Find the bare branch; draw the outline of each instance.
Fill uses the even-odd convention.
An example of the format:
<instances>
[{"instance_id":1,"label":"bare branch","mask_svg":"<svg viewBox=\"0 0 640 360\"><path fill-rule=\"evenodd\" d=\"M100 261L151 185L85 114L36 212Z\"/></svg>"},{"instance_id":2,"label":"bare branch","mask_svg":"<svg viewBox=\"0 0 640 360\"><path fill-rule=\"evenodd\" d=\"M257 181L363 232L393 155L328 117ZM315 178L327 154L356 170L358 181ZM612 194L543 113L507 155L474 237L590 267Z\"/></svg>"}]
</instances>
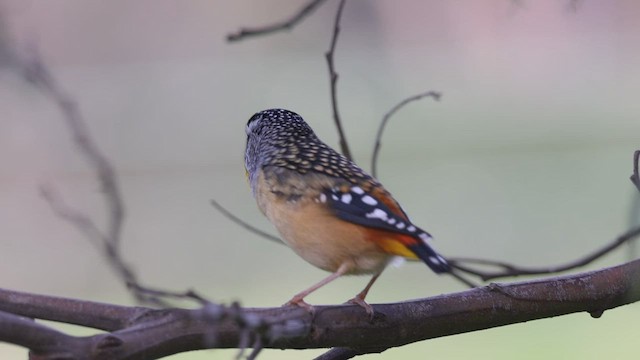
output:
<instances>
[{"instance_id":1,"label":"bare branch","mask_svg":"<svg viewBox=\"0 0 640 360\"><path fill-rule=\"evenodd\" d=\"M633 160L633 173L630 178L630 179L640 193L640 177L639 170L640 154L640 150L636 150L634 153Z\"/></svg>"},{"instance_id":2,"label":"bare branch","mask_svg":"<svg viewBox=\"0 0 640 360\"><path fill-rule=\"evenodd\" d=\"M261 27L251 28L241 28L238 32L227 35L227 41L231 42L243 40L246 38L267 35L272 33L291 29L323 4L327 0L311 0L311 1L290 18L290 19L270 25Z\"/></svg>"},{"instance_id":3,"label":"bare branch","mask_svg":"<svg viewBox=\"0 0 640 360\"><path fill-rule=\"evenodd\" d=\"M637 227L619 236L610 243L588 255L566 264L548 267L524 267L499 261L469 258L449 258L452 267L468 274L477 276L484 281L508 277L514 277L524 275L537 275L557 273L570 270L587 265L592 262L609 253L623 244L636 239L640 234L640 227ZM483 271L469 267L467 264L471 264L496 267L500 269L495 271Z\"/></svg>"},{"instance_id":4,"label":"bare branch","mask_svg":"<svg viewBox=\"0 0 640 360\"><path fill-rule=\"evenodd\" d=\"M133 354L143 348L146 358L156 358L149 355L156 347L162 347L163 342L178 343L195 328L200 334L201 340L193 339L198 349L218 347L218 328L230 325L237 328L240 338L246 338L247 345L253 344L254 354L258 353L257 347L262 346L263 338L295 336L304 335L308 330L296 319L307 313L302 309L289 309L298 310L274 316L267 312L258 314L243 308L236 303L226 306L209 303L202 308L191 310L172 308L158 310L141 307L129 307L18 292L0 289L0 341L7 341L18 344L22 344L29 340L29 333L14 333L15 325L3 320L2 315L5 311L15 317L20 316L31 318L69 323L108 331L112 334L101 334L91 339L69 337L63 334L64 338L55 337L55 346L51 347L46 339L26 347L39 349L44 343L47 347L47 355L74 348L73 354L85 354L73 358L84 358L105 341L118 342L111 351L118 351L118 356L112 354L104 358L130 358L123 354ZM173 345L172 350L168 354L180 352L180 347ZM139 334L128 341L127 334L132 332ZM169 334L165 329L172 329ZM176 338L168 338L171 334Z\"/></svg>"},{"instance_id":5,"label":"bare branch","mask_svg":"<svg viewBox=\"0 0 640 360\"><path fill-rule=\"evenodd\" d=\"M229 211L216 201L212 199L211 204L221 213L230 220L251 232L266 239L276 242L280 244L284 244L281 239L275 236L257 228L243 220Z\"/></svg>"},{"instance_id":6,"label":"bare branch","mask_svg":"<svg viewBox=\"0 0 640 360\"><path fill-rule=\"evenodd\" d=\"M511 284L495 284L458 293L399 303L373 305L375 312L373 319L366 315L362 308L355 305L315 306L315 316L298 307L251 309L234 305L215 310L212 317L202 316L206 309L148 309L119 330L88 337L57 336L55 343L46 339L46 353L67 352L93 354L112 359L152 359L190 350L210 348L237 348L251 344L257 348L299 349L336 347L325 359L346 359L350 355L369 353L428 339L585 311L597 319L605 310L640 301L640 259L625 264L596 271ZM40 346L27 343L23 337L16 339L11 330L18 319L0 322L0 341L14 340L28 346ZM19 303L9 296L0 297L0 311L19 308ZM23 316L36 317L30 313L31 307L23 306ZM23 303L29 295L25 294L18 302ZM78 304L78 310L83 311L82 306ZM356 330L359 336L352 336Z\"/></svg>"},{"instance_id":7,"label":"bare branch","mask_svg":"<svg viewBox=\"0 0 640 360\"><path fill-rule=\"evenodd\" d=\"M343 155L349 159L353 159L350 151L342 125L338 109L337 96L337 85L338 75L335 69L334 59L336 46L340 30L340 21L346 0L341 0L338 7L336 15L330 48L325 55L327 62L329 71L331 99L334 120L339 136L339 144Z\"/></svg>"},{"instance_id":8,"label":"bare branch","mask_svg":"<svg viewBox=\"0 0 640 360\"><path fill-rule=\"evenodd\" d=\"M377 178L377 162L378 156L381 146L381 141L385 127L392 116L399 110L411 102L419 100L425 97L430 97L436 101L439 101L441 97L441 93L432 91L428 91L423 93L408 97L397 104L386 113L383 118L379 126L377 134L375 139L375 143L373 151L371 167L373 177Z\"/></svg>"},{"instance_id":9,"label":"bare branch","mask_svg":"<svg viewBox=\"0 0 640 360\"><path fill-rule=\"evenodd\" d=\"M142 307L135 307L123 306L44 295L39 295L3 289L0 289L0 310L27 317L60 322L108 331L115 331L129 326L136 319L144 316L150 309Z\"/></svg>"},{"instance_id":10,"label":"bare branch","mask_svg":"<svg viewBox=\"0 0 640 360\"><path fill-rule=\"evenodd\" d=\"M36 322L32 319L23 317L6 312L0 310L0 341L15 344L29 349L34 353L45 353L50 352L50 349L60 343L67 343L74 342L75 338ZM68 356L69 352L65 349L61 349L55 352L59 359L71 359L74 357Z\"/></svg>"}]
</instances>

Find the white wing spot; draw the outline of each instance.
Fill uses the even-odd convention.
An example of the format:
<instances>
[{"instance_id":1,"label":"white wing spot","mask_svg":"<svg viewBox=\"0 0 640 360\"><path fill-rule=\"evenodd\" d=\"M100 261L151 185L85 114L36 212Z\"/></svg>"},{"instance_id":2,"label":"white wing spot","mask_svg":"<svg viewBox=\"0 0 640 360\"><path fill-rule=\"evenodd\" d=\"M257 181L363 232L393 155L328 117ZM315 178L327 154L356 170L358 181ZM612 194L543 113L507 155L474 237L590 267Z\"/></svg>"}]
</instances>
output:
<instances>
[{"instance_id":1,"label":"white wing spot","mask_svg":"<svg viewBox=\"0 0 640 360\"><path fill-rule=\"evenodd\" d=\"M426 244L429 245L429 240L431 240L431 236L430 236L426 233L423 232L418 235L421 240Z\"/></svg>"},{"instance_id":2,"label":"white wing spot","mask_svg":"<svg viewBox=\"0 0 640 360\"><path fill-rule=\"evenodd\" d=\"M442 263L446 264L447 262L442 256L438 255L437 256L437 257L441 263Z\"/></svg>"},{"instance_id":3,"label":"white wing spot","mask_svg":"<svg viewBox=\"0 0 640 360\"><path fill-rule=\"evenodd\" d=\"M364 195L361 199L364 203L369 205L373 206L377 205L378 202L372 197L368 195Z\"/></svg>"},{"instance_id":4,"label":"white wing spot","mask_svg":"<svg viewBox=\"0 0 640 360\"><path fill-rule=\"evenodd\" d=\"M387 221L388 223L388 224L392 225L396 223L396 219L395 218L391 218Z\"/></svg>"},{"instance_id":5,"label":"white wing spot","mask_svg":"<svg viewBox=\"0 0 640 360\"><path fill-rule=\"evenodd\" d=\"M355 186L351 188L351 190L352 192L357 194L359 195L363 195L365 193L363 189L361 187Z\"/></svg>"},{"instance_id":6,"label":"white wing spot","mask_svg":"<svg viewBox=\"0 0 640 360\"><path fill-rule=\"evenodd\" d=\"M350 204L352 200L352 195L348 193L341 195L341 201L346 204Z\"/></svg>"},{"instance_id":7,"label":"white wing spot","mask_svg":"<svg viewBox=\"0 0 640 360\"><path fill-rule=\"evenodd\" d=\"M333 200L337 201L338 200L338 196L336 194L332 194L331 196Z\"/></svg>"},{"instance_id":8,"label":"white wing spot","mask_svg":"<svg viewBox=\"0 0 640 360\"><path fill-rule=\"evenodd\" d=\"M415 226L411 225L407 227L407 231L411 232L415 232L417 230Z\"/></svg>"},{"instance_id":9,"label":"white wing spot","mask_svg":"<svg viewBox=\"0 0 640 360\"><path fill-rule=\"evenodd\" d=\"M366 214L365 216L368 218L376 218L380 219L384 221L387 221L388 216L386 212L383 210L376 208L371 212Z\"/></svg>"},{"instance_id":10,"label":"white wing spot","mask_svg":"<svg viewBox=\"0 0 640 360\"><path fill-rule=\"evenodd\" d=\"M439 259L437 257L433 256L429 256L428 259L428 260L432 262L432 263L439 264L441 263Z\"/></svg>"},{"instance_id":11,"label":"white wing spot","mask_svg":"<svg viewBox=\"0 0 640 360\"><path fill-rule=\"evenodd\" d=\"M405 228L405 224L404 222L400 222L395 226L399 229L403 229Z\"/></svg>"},{"instance_id":12,"label":"white wing spot","mask_svg":"<svg viewBox=\"0 0 640 360\"><path fill-rule=\"evenodd\" d=\"M320 194L319 199L320 202L325 203L327 200L327 198L325 194Z\"/></svg>"}]
</instances>

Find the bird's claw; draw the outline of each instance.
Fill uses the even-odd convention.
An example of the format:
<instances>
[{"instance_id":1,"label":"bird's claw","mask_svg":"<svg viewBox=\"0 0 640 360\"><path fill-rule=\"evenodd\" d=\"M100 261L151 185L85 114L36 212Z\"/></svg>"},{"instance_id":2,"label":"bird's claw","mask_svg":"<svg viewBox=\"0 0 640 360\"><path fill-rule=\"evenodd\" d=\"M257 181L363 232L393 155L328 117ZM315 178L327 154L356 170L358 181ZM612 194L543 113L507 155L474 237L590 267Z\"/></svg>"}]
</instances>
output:
<instances>
[{"instance_id":1,"label":"bird's claw","mask_svg":"<svg viewBox=\"0 0 640 360\"><path fill-rule=\"evenodd\" d=\"M304 301L303 298L298 298L294 297L289 301L282 306L291 306L300 307L306 310L312 315L315 315L315 310L314 306Z\"/></svg>"},{"instance_id":2,"label":"bird's claw","mask_svg":"<svg viewBox=\"0 0 640 360\"><path fill-rule=\"evenodd\" d=\"M357 296L347 301L348 304L352 304L357 305L361 307L365 310L371 320L374 318L375 312L372 306L366 302L361 298Z\"/></svg>"}]
</instances>

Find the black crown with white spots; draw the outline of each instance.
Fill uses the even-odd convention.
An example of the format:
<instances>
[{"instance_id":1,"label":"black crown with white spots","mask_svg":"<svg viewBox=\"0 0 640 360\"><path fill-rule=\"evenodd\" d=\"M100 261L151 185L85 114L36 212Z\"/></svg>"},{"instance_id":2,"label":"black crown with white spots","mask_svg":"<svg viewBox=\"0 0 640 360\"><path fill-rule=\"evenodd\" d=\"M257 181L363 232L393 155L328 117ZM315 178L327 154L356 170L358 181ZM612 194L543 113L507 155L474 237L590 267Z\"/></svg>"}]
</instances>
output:
<instances>
[{"instance_id":1,"label":"black crown with white spots","mask_svg":"<svg viewBox=\"0 0 640 360\"><path fill-rule=\"evenodd\" d=\"M269 109L257 113L249 119L246 127L247 139L247 151L245 155L245 164L249 173L256 170L258 166L279 166L302 173L315 172L346 180L354 184L359 184L363 182L377 182L354 163L327 145L317 137L311 128L299 114L283 109Z\"/></svg>"}]
</instances>

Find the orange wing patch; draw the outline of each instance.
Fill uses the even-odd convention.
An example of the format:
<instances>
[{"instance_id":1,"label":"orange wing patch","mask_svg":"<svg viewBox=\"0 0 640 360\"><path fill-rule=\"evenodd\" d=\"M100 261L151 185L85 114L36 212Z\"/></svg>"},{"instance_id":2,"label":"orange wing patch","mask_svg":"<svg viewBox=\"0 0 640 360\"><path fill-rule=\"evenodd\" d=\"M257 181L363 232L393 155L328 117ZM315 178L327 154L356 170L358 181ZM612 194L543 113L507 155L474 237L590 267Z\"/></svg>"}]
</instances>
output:
<instances>
[{"instance_id":1,"label":"orange wing patch","mask_svg":"<svg viewBox=\"0 0 640 360\"><path fill-rule=\"evenodd\" d=\"M409 236L390 232L370 229L369 232L368 240L376 244L385 252L389 254L400 256L410 259L418 259L417 255L407 247L418 243L414 238Z\"/></svg>"}]
</instances>

